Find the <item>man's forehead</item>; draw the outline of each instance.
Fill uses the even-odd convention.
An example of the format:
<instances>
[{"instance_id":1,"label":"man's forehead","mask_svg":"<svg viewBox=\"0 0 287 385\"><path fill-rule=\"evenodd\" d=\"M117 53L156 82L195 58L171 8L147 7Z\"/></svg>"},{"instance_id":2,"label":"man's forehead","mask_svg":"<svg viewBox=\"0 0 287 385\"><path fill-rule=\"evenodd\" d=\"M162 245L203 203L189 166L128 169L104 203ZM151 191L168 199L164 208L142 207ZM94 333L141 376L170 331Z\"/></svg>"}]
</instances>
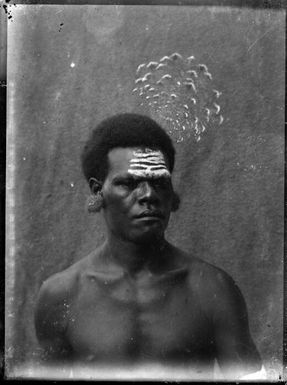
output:
<instances>
[{"instance_id":1,"label":"man's forehead","mask_svg":"<svg viewBox=\"0 0 287 385\"><path fill-rule=\"evenodd\" d=\"M160 158L164 158L163 159L167 165L167 160L165 156L161 150L159 149L155 149L147 147L118 147L111 149L108 153L108 160L110 161L110 165L114 165L112 164L115 163L121 162L129 164L130 161L134 158L143 156L143 157L155 154Z\"/></svg>"},{"instance_id":2,"label":"man's forehead","mask_svg":"<svg viewBox=\"0 0 287 385\"><path fill-rule=\"evenodd\" d=\"M108 155L109 165L109 169L114 172L121 171L131 171L131 169L136 169L138 164L138 168L144 169L143 165L149 165L159 169L161 168L166 170L169 174L168 167L168 162L166 158L161 150L155 148L143 147L118 147L109 151Z\"/></svg>"},{"instance_id":3,"label":"man's forehead","mask_svg":"<svg viewBox=\"0 0 287 385\"><path fill-rule=\"evenodd\" d=\"M129 161L133 156L133 152L139 150L139 148L137 147L118 147L111 149L108 153L108 158L111 163L116 162L129 162Z\"/></svg>"}]
</instances>

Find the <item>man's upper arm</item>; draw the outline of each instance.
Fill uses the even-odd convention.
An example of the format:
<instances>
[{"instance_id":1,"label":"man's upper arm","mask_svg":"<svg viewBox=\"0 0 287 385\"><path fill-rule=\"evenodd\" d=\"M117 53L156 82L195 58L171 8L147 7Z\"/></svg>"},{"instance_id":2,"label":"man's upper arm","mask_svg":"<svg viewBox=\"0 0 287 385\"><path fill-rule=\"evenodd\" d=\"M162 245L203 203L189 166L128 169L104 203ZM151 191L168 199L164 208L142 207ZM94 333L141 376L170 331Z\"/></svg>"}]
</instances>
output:
<instances>
[{"instance_id":1,"label":"man's upper arm","mask_svg":"<svg viewBox=\"0 0 287 385\"><path fill-rule=\"evenodd\" d=\"M51 359L61 357L65 357L70 349L65 341L64 335L67 324L69 306L67 300L65 291L60 283L56 278L45 282L42 286L39 293L35 310L35 327L38 340L44 351L44 355L46 359Z\"/></svg>"},{"instance_id":2,"label":"man's upper arm","mask_svg":"<svg viewBox=\"0 0 287 385\"><path fill-rule=\"evenodd\" d=\"M250 334L248 320L246 305L243 297L239 289L232 279L226 273L220 272L217 275L217 282L216 289L213 294L212 307L213 305L213 317L214 332L216 351L216 357L220 367L224 375L232 379L241 377L245 375L259 371L262 365L261 359Z\"/></svg>"}]
</instances>

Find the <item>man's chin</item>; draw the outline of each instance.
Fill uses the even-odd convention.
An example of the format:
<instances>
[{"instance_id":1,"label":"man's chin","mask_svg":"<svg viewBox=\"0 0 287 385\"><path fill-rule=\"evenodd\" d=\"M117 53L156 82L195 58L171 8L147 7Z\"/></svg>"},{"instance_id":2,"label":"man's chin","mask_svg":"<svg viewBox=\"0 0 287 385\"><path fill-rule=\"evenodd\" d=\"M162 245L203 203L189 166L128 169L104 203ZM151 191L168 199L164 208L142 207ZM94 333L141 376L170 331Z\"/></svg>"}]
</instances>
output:
<instances>
[{"instance_id":1,"label":"man's chin","mask_svg":"<svg viewBox=\"0 0 287 385\"><path fill-rule=\"evenodd\" d=\"M164 236L164 231L160 229L161 230L154 231L156 230L150 230L135 234L132 235L131 239L134 243L145 244L153 242L159 242Z\"/></svg>"}]
</instances>

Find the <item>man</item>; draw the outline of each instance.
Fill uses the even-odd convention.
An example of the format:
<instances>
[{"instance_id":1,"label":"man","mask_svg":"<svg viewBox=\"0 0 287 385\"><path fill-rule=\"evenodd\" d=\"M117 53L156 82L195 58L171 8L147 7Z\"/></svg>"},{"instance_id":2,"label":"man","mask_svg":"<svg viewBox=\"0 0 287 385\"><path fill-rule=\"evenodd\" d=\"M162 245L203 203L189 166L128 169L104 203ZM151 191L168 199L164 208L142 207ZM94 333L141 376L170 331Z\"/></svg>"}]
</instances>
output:
<instances>
[{"instance_id":1,"label":"man","mask_svg":"<svg viewBox=\"0 0 287 385\"><path fill-rule=\"evenodd\" d=\"M92 193L90 210L101 211L106 222L107 234L104 244L68 269L49 278L41 288L36 308L35 321L37 336L46 354L54 360L64 360L72 362L81 362L119 364L147 364L156 362L166 365L181 365L211 374L216 359L225 377L235 379L261 370L261 360L249 332L247 313L243 297L233 280L223 271L180 250L166 241L164 236L171 212L178 208L179 199L173 189L171 174L173 170L175 151L170 138L159 125L148 117L134 114L121 114L103 121L93 132L82 154L82 167Z\"/></svg>"}]
</instances>

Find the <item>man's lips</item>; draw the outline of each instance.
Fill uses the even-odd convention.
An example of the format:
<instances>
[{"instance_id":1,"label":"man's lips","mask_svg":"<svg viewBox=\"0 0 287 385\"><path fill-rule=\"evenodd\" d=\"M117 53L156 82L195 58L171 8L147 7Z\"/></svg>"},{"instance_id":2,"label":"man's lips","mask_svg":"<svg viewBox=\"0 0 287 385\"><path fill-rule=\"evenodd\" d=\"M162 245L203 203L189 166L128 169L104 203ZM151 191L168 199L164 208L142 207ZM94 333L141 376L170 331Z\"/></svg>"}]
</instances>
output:
<instances>
[{"instance_id":1,"label":"man's lips","mask_svg":"<svg viewBox=\"0 0 287 385\"><path fill-rule=\"evenodd\" d=\"M135 217L138 218L158 218L163 219L164 216L163 215L161 211L157 210L146 210L140 213L140 214Z\"/></svg>"}]
</instances>

